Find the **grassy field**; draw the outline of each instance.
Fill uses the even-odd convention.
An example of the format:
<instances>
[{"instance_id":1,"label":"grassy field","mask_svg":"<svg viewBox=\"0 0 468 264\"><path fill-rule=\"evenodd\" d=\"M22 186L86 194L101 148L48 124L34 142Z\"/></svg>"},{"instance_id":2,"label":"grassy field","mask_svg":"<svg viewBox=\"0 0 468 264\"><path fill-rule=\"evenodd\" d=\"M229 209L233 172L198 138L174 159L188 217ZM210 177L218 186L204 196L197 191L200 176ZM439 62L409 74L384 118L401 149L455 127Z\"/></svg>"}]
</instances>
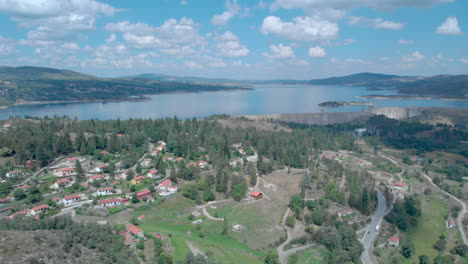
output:
<instances>
[{"instance_id":1,"label":"grassy field","mask_svg":"<svg viewBox=\"0 0 468 264\"><path fill-rule=\"evenodd\" d=\"M287 264L321 264L325 263L324 259L323 259L326 253L326 250L322 248L312 248L300 252L293 255L288 258Z\"/></svg>"},{"instance_id":2,"label":"grassy field","mask_svg":"<svg viewBox=\"0 0 468 264\"><path fill-rule=\"evenodd\" d=\"M211 215L222 218L227 217L228 222L230 227L236 224L240 224L246 228L246 230L241 232L230 232L231 237L243 242L250 247L259 250L268 250L273 243L280 240L281 236L285 235L281 228L278 228L278 224L281 218L283 210L280 210L275 202L271 201L262 200L252 203L240 203L232 201L219 204L217 204L217 209L207 208Z\"/></svg>"},{"instance_id":3,"label":"grassy field","mask_svg":"<svg viewBox=\"0 0 468 264\"><path fill-rule=\"evenodd\" d=\"M214 258L224 263L262 263L263 257L263 253L252 249L242 243L231 237L223 237L222 232L223 222L205 220L198 229L188 218L195 206L194 202L188 199L184 198L181 194L177 194L158 205L135 209L135 216L145 215L145 220L140 226L144 231L149 232L159 233L170 237L171 242L173 249L173 255L175 260L183 260L190 250L185 241L187 240L203 252L212 251Z\"/></svg>"},{"instance_id":4,"label":"grassy field","mask_svg":"<svg viewBox=\"0 0 468 264\"><path fill-rule=\"evenodd\" d=\"M439 253L432 247L439 238L440 235L446 233L446 226L444 217L447 215L449 209L447 207L443 202L434 198L427 199L422 199L422 215L418 222L418 226L407 234L409 239L415 244L416 252L411 259L406 259L401 256L400 263L418 263L418 256L423 254L428 255L431 260L435 258Z\"/></svg>"}]
</instances>

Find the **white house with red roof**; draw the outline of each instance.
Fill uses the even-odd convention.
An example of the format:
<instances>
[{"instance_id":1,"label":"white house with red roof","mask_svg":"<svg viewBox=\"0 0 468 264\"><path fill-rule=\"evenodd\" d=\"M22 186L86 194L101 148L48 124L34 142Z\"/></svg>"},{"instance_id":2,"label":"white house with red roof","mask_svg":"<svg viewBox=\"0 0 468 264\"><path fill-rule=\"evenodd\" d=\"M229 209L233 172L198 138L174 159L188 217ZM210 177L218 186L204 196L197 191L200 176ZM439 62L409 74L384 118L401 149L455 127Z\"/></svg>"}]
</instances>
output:
<instances>
[{"instance_id":1,"label":"white house with red roof","mask_svg":"<svg viewBox=\"0 0 468 264\"><path fill-rule=\"evenodd\" d=\"M96 191L96 195L99 196L111 195L112 194L114 190L113 187L106 187L104 188L99 189Z\"/></svg>"},{"instance_id":2,"label":"white house with red roof","mask_svg":"<svg viewBox=\"0 0 468 264\"><path fill-rule=\"evenodd\" d=\"M8 219L12 220L17 216L26 216L28 213L28 211L24 210L20 210L22 211L18 211L8 216Z\"/></svg>"},{"instance_id":3,"label":"white house with red roof","mask_svg":"<svg viewBox=\"0 0 468 264\"><path fill-rule=\"evenodd\" d=\"M452 229L453 228L457 227L456 226L456 223L454 218L450 217L447 222L447 226Z\"/></svg>"},{"instance_id":4,"label":"white house with red roof","mask_svg":"<svg viewBox=\"0 0 468 264\"><path fill-rule=\"evenodd\" d=\"M154 169L152 170L150 170L147 174L148 177L154 179L156 179L160 177L158 170Z\"/></svg>"},{"instance_id":5,"label":"white house with red roof","mask_svg":"<svg viewBox=\"0 0 468 264\"><path fill-rule=\"evenodd\" d=\"M152 151L150 155L154 157L158 156L159 152L158 150L153 150L155 151Z\"/></svg>"},{"instance_id":6,"label":"white house with red roof","mask_svg":"<svg viewBox=\"0 0 468 264\"><path fill-rule=\"evenodd\" d=\"M138 200L143 200L143 198L151 199L152 198L151 193L151 191L147 189L142 191L141 191L136 194Z\"/></svg>"},{"instance_id":7,"label":"white house with red roof","mask_svg":"<svg viewBox=\"0 0 468 264\"><path fill-rule=\"evenodd\" d=\"M166 156L168 157L163 157L164 162L165 161L170 161L168 162L174 161L174 157Z\"/></svg>"},{"instance_id":8,"label":"white house with red roof","mask_svg":"<svg viewBox=\"0 0 468 264\"><path fill-rule=\"evenodd\" d=\"M105 178L104 176L99 174L100 175L95 175L91 177L90 177L88 181L91 182L93 182L97 180L104 180Z\"/></svg>"},{"instance_id":9,"label":"white house with red roof","mask_svg":"<svg viewBox=\"0 0 468 264\"><path fill-rule=\"evenodd\" d=\"M97 166L93 169L93 172L97 172L98 173L102 172L104 168L108 166L108 164L101 164Z\"/></svg>"},{"instance_id":10,"label":"white house with red roof","mask_svg":"<svg viewBox=\"0 0 468 264\"><path fill-rule=\"evenodd\" d=\"M119 198L111 198L113 199L108 199L102 200L98 202L98 205L102 207L113 207L118 206L122 204L122 200Z\"/></svg>"},{"instance_id":11,"label":"white house with red roof","mask_svg":"<svg viewBox=\"0 0 468 264\"><path fill-rule=\"evenodd\" d=\"M167 179L162 182L158 184L158 189L161 190L168 190L168 187L172 186L172 181L168 179Z\"/></svg>"},{"instance_id":12,"label":"white house with red roof","mask_svg":"<svg viewBox=\"0 0 468 264\"><path fill-rule=\"evenodd\" d=\"M198 162L199 167L202 168L206 168L208 166L208 162L203 160L202 160Z\"/></svg>"},{"instance_id":13,"label":"white house with red roof","mask_svg":"<svg viewBox=\"0 0 468 264\"><path fill-rule=\"evenodd\" d=\"M75 169L73 168L57 168L53 170L53 175L59 177L69 176L75 174Z\"/></svg>"},{"instance_id":14,"label":"white house with red roof","mask_svg":"<svg viewBox=\"0 0 468 264\"><path fill-rule=\"evenodd\" d=\"M395 190L404 191L404 192L408 191L408 187L409 185L407 183L403 182L398 182L394 184L394 188Z\"/></svg>"},{"instance_id":15,"label":"white house with red roof","mask_svg":"<svg viewBox=\"0 0 468 264\"><path fill-rule=\"evenodd\" d=\"M5 176L8 178L15 177L19 176L23 174L23 172L18 170L13 170L15 171L11 171L7 172Z\"/></svg>"},{"instance_id":16,"label":"white house with red roof","mask_svg":"<svg viewBox=\"0 0 468 264\"><path fill-rule=\"evenodd\" d=\"M69 195L64 197L62 200L64 206L69 206L74 204L80 201L81 201L81 199L80 195L76 194L72 194L74 195Z\"/></svg>"},{"instance_id":17,"label":"white house with red roof","mask_svg":"<svg viewBox=\"0 0 468 264\"><path fill-rule=\"evenodd\" d=\"M44 204L37 206L31 209L30 212L31 215L36 216L40 214L49 210L50 209L48 205Z\"/></svg>"},{"instance_id":18,"label":"white house with red roof","mask_svg":"<svg viewBox=\"0 0 468 264\"><path fill-rule=\"evenodd\" d=\"M57 189L71 185L71 181L68 179L61 179L57 180L54 184L52 184L50 188L55 189Z\"/></svg>"},{"instance_id":19,"label":"white house with red roof","mask_svg":"<svg viewBox=\"0 0 468 264\"><path fill-rule=\"evenodd\" d=\"M398 247L399 245L399 240L400 240L398 236L395 235L391 237L387 240L389 246L393 246Z\"/></svg>"},{"instance_id":20,"label":"white house with red roof","mask_svg":"<svg viewBox=\"0 0 468 264\"><path fill-rule=\"evenodd\" d=\"M131 224L127 224L126 227L127 232L139 238L144 238L145 236L143 230L140 228Z\"/></svg>"},{"instance_id":21,"label":"white house with red roof","mask_svg":"<svg viewBox=\"0 0 468 264\"><path fill-rule=\"evenodd\" d=\"M12 125L12 123L10 122L6 122L3 124L3 128L6 129L11 127Z\"/></svg>"}]
</instances>

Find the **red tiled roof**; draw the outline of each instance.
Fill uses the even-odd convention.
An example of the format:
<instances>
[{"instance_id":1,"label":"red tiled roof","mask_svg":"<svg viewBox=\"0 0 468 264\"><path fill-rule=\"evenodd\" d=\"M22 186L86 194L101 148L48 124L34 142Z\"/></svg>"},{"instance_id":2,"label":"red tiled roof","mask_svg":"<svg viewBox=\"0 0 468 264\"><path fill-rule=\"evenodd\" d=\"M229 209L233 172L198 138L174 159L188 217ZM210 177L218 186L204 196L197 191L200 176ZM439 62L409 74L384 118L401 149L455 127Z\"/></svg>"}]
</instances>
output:
<instances>
[{"instance_id":1,"label":"red tiled roof","mask_svg":"<svg viewBox=\"0 0 468 264\"><path fill-rule=\"evenodd\" d=\"M388 241L391 242L395 242L393 243L399 242L399 237L395 236L393 236L389 238Z\"/></svg>"},{"instance_id":2,"label":"red tiled roof","mask_svg":"<svg viewBox=\"0 0 468 264\"><path fill-rule=\"evenodd\" d=\"M66 196L62 199L67 200L78 199L82 199L81 198L79 195L75 194L73 195Z\"/></svg>"},{"instance_id":3,"label":"red tiled roof","mask_svg":"<svg viewBox=\"0 0 468 264\"><path fill-rule=\"evenodd\" d=\"M449 225L455 225L455 220L453 218L449 218Z\"/></svg>"},{"instance_id":4,"label":"red tiled roof","mask_svg":"<svg viewBox=\"0 0 468 264\"><path fill-rule=\"evenodd\" d=\"M70 171L74 171L74 169L72 168L58 168L60 169L55 169L55 171L63 172Z\"/></svg>"},{"instance_id":5,"label":"red tiled roof","mask_svg":"<svg viewBox=\"0 0 468 264\"><path fill-rule=\"evenodd\" d=\"M252 192L251 195L253 197L258 197L262 196L262 193L260 192Z\"/></svg>"},{"instance_id":6,"label":"red tiled roof","mask_svg":"<svg viewBox=\"0 0 468 264\"><path fill-rule=\"evenodd\" d=\"M157 174L158 172L159 171L155 169L153 170L152 170L148 173L153 174Z\"/></svg>"},{"instance_id":7,"label":"red tiled roof","mask_svg":"<svg viewBox=\"0 0 468 264\"><path fill-rule=\"evenodd\" d=\"M64 183L68 183L71 181L68 179L61 179L55 182L58 184Z\"/></svg>"},{"instance_id":8,"label":"red tiled roof","mask_svg":"<svg viewBox=\"0 0 468 264\"><path fill-rule=\"evenodd\" d=\"M162 186L166 187L171 185L172 183L172 181L168 179L158 184L161 186Z\"/></svg>"},{"instance_id":9,"label":"red tiled roof","mask_svg":"<svg viewBox=\"0 0 468 264\"><path fill-rule=\"evenodd\" d=\"M49 206L45 204L43 204L38 206L37 206L31 209L31 210L36 211L43 209L49 209Z\"/></svg>"},{"instance_id":10,"label":"red tiled roof","mask_svg":"<svg viewBox=\"0 0 468 264\"><path fill-rule=\"evenodd\" d=\"M403 182L399 182L394 184L396 186L408 186L408 184Z\"/></svg>"},{"instance_id":11,"label":"red tiled roof","mask_svg":"<svg viewBox=\"0 0 468 264\"><path fill-rule=\"evenodd\" d=\"M95 175L90 178L93 179L104 178L104 176L102 175Z\"/></svg>"},{"instance_id":12,"label":"red tiled roof","mask_svg":"<svg viewBox=\"0 0 468 264\"><path fill-rule=\"evenodd\" d=\"M143 176L139 176L137 177L136 177L132 180L139 181L145 179L145 177Z\"/></svg>"},{"instance_id":13,"label":"red tiled roof","mask_svg":"<svg viewBox=\"0 0 468 264\"><path fill-rule=\"evenodd\" d=\"M104 187L106 188L102 188L97 191L100 191L113 190L113 187Z\"/></svg>"},{"instance_id":14,"label":"red tiled roof","mask_svg":"<svg viewBox=\"0 0 468 264\"><path fill-rule=\"evenodd\" d=\"M26 215L27 213L27 211L25 210L21 210L23 211L19 211L14 213L9 216L8 217L8 218L13 219L17 216L20 215Z\"/></svg>"},{"instance_id":15,"label":"red tiled roof","mask_svg":"<svg viewBox=\"0 0 468 264\"><path fill-rule=\"evenodd\" d=\"M119 198L111 198L113 199L108 199L99 201L98 204L99 205L110 203L121 202L121 199Z\"/></svg>"},{"instance_id":16,"label":"red tiled roof","mask_svg":"<svg viewBox=\"0 0 468 264\"><path fill-rule=\"evenodd\" d=\"M144 190L142 191L137 193L137 197L145 196L146 195L151 194L151 191L149 190Z\"/></svg>"},{"instance_id":17,"label":"red tiled roof","mask_svg":"<svg viewBox=\"0 0 468 264\"><path fill-rule=\"evenodd\" d=\"M23 189L29 189L32 187L28 185L23 185L18 188Z\"/></svg>"},{"instance_id":18,"label":"red tiled roof","mask_svg":"<svg viewBox=\"0 0 468 264\"><path fill-rule=\"evenodd\" d=\"M128 231L134 235L139 234L137 233L143 230L138 227L130 224L127 224L126 227L127 231Z\"/></svg>"},{"instance_id":19,"label":"red tiled roof","mask_svg":"<svg viewBox=\"0 0 468 264\"><path fill-rule=\"evenodd\" d=\"M207 161L202 160L200 161L198 162L200 163L207 163Z\"/></svg>"}]
</instances>

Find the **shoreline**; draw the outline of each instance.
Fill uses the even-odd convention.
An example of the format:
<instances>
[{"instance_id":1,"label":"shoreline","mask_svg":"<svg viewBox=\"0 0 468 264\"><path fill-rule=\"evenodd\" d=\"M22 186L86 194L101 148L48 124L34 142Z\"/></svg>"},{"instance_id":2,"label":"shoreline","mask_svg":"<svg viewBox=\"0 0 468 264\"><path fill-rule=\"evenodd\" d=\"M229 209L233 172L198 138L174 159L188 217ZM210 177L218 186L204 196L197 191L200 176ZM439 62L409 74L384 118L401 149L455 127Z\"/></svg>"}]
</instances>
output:
<instances>
[{"instance_id":1,"label":"shoreline","mask_svg":"<svg viewBox=\"0 0 468 264\"><path fill-rule=\"evenodd\" d=\"M399 100L411 99L412 100L437 100L458 101L468 101L468 99L464 98L442 98L434 97L414 96L394 95L364 95L360 96L357 96L357 98L366 99L388 100L394 99Z\"/></svg>"},{"instance_id":2,"label":"shoreline","mask_svg":"<svg viewBox=\"0 0 468 264\"><path fill-rule=\"evenodd\" d=\"M105 100L104 99L94 100L89 99L87 100L66 100L44 101L30 101L16 102L11 105L5 106L0 106L0 110L2 110L18 106L36 105L59 104L64 104L87 103L101 103L106 104L104 103L125 102L135 102L150 101L154 99L148 96L155 95L171 94L186 93L195 93L208 92L241 91L250 91L255 90L254 88L244 87L243 88L239 88L216 90L190 91L178 90L168 92L143 95L142 97L138 98L117 99L113 99Z\"/></svg>"}]
</instances>

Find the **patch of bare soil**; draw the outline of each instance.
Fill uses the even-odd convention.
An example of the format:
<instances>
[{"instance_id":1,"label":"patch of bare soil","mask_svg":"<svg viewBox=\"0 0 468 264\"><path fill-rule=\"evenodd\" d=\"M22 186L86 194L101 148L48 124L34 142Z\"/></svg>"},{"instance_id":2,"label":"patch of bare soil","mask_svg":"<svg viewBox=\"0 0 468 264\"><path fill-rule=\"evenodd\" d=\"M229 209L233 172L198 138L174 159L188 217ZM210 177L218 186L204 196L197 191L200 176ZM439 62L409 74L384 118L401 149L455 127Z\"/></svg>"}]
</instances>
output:
<instances>
[{"instance_id":1,"label":"patch of bare soil","mask_svg":"<svg viewBox=\"0 0 468 264\"><path fill-rule=\"evenodd\" d=\"M75 245L69 252L65 252L61 241L62 231L39 230L37 231L0 231L0 263L6 264L29 263L44 263L51 264L55 263L59 264L64 263L99 263L101 253L81 246Z\"/></svg>"}]
</instances>

